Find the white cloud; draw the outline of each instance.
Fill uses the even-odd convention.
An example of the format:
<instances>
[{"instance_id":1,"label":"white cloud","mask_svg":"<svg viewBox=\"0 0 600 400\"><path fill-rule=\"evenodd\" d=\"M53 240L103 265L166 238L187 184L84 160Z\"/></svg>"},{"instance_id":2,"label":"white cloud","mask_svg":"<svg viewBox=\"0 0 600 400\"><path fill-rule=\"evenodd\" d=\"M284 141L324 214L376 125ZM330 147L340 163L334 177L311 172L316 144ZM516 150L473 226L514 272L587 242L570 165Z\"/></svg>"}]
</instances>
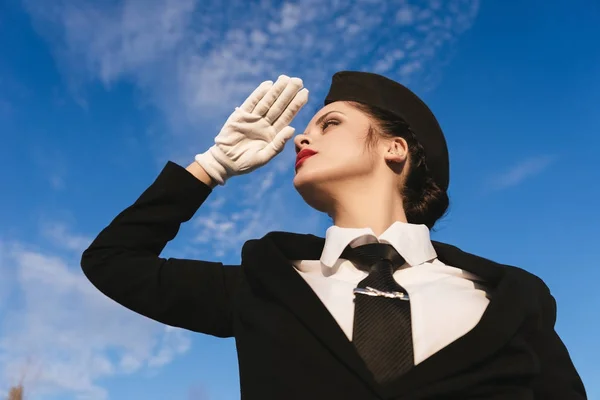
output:
<instances>
[{"instance_id":1,"label":"white cloud","mask_svg":"<svg viewBox=\"0 0 600 400\"><path fill-rule=\"evenodd\" d=\"M493 178L491 182L491 186L493 190L500 190L519 185L527 179L537 175L541 173L549 167L556 161L556 157L547 155L543 156L532 157L517 163L504 172Z\"/></svg>"},{"instance_id":2,"label":"white cloud","mask_svg":"<svg viewBox=\"0 0 600 400\"><path fill-rule=\"evenodd\" d=\"M188 393L188 400L207 400L210 398L204 386L200 385L194 385L189 388Z\"/></svg>"},{"instance_id":3,"label":"white cloud","mask_svg":"<svg viewBox=\"0 0 600 400\"><path fill-rule=\"evenodd\" d=\"M409 6L405 5L406 6L403 6L397 11L396 16L396 22L401 25L409 25L414 22L414 18L415 18L413 9Z\"/></svg>"},{"instance_id":4,"label":"white cloud","mask_svg":"<svg viewBox=\"0 0 600 400\"><path fill-rule=\"evenodd\" d=\"M41 230L43 235L55 246L75 252L76 254L80 254L88 247L91 242L91 238L81 235L77 235L70 232L65 224L53 221L44 223Z\"/></svg>"},{"instance_id":5,"label":"white cloud","mask_svg":"<svg viewBox=\"0 0 600 400\"><path fill-rule=\"evenodd\" d=\"M278 3L269 1L255 2L236 0L230 2L189 0L127 0L109 5L85 0L74 2L63 0L48 2L40 0L24 0L40 31L47 37L52 37L57 58L69 77L98 79L108 85L120 79L127 79L138 85L166 115L173 124L204 122L216 112L225 115L262 80L273 79L283 72L302 76L314 95L327 86L331 73L340 68L376 70L410 83L416 72L416 68L403 68L404 64L419 65L422 73L435 68L435 54L472 24L479 6L479 0L420 1L409 4L405 1L334 1L324 7L319 0L300 0Z\"/></svg>"},{"instance_id":6,"label":"white cloud","mask_svg":"<svg viewBox=\"0 0 600 400\"><path fill-rule=\"evenodd\" d=\"M1 299L4 305L0 314L0 380L4 385L17 383L25 372L25 382L32 400L53 394L75 394L78 398L95 399L106 399L108 393L96 383L99 379L121 374L129 374L145 368L157 368L168 363L179 354L186 352L191 345L187 332L160 324L135 314L102 295L83 275L78 264L26 244L2 242L0 246L0 275L12 290ZM63 232L67 244L66 248L78 251L86 240L68 232L60 225L55 225L62 228L49 229L50 236ZM0 386L0 393L7 388Z\"/></svg>"},{"instance_id":7,"label":"white cloud","mask_svg":"<svg viewBox=\"0 0 600 400\"><path fill-rule=\"evenodd\" d=\"M39 32L50 41L58 64L71 84L78 83L78 97L88 81L100 81L109 88L117 81L126 80L139 88L145 99L162 112L172 132L160 138L152 137L161 159L187 160L208 146L225 118L261 80L274 79L281 73L301 76L311 91L311 102L307 108L314 110L334 71L342 69L370 70L390 76L412 86L429 86L438 74L439 60L460 34L472 25L479 7L479 0L432 0L412 1L337 0L324 5L320 0L270 1L250 2L243 0L222 1L218 0L126 0L119 2L23 0ZM208 230L227 241L233 232L241 237L264 233L266 226L280 226L282 219L300 224L305 218L292 216L283 205L292 193L291 185L281 186L282 175L291 172L293 156L288 151L248 179L254 188L228 200L230 206L241 211L244 217L232 224L230 216L214 213L197 223L203 233ZM278 206L282 213L278 216L266 215L278 207L264 208L263 203ZM294 122L301 130L301 120ZM261 200L248 203L248 199Z\"/></svg>"},{"instance_id":8,"label":"white cloud","mask_svg":"<svg viewBox=\"0 0 600 400\"><path fill-rule=\"evenodd\" d=\"M203 253L208 253L217 258L234 255L238 256L243 243L248 239L260 237L270 231L289 230L292 224L294 231L305 232L314 232L320 224L321 216L308 208L294 193L291 182L284 184L274 184L272 180L273 170L249 175L245 184L238 186L224 187L220 196L216 199L218 207L209 202L209 207L195 218L192 223L197 231L194 241L197 245L201 245ZM232 212L226 210L237 210Z\"/></svg>"}]
</instances>

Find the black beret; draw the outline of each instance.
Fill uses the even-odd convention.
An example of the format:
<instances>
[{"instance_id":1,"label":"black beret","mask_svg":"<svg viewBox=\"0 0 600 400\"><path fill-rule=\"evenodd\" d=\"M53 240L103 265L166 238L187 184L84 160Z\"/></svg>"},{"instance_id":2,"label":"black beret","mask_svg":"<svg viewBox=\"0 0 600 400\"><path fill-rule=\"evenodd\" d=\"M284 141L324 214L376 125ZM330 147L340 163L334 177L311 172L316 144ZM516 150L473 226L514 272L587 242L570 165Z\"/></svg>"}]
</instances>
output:
<instances>
[{"instance_id":1,"label":"black beret","mask_svg":"<svg viewBox=\"0 0 600 400\"><path fill-rule=\"evenodd\" d=\"M446 141L438 122L428 106L413 92L401 84L383 76L374 73L351 71L341 71L333 75L331 86L324 102L325 105L338 101L353 101L377 107L387 111L403 119L410 127L423 147L425 152L426 162L434 180L443 190L447 190L449 183L449 157Z\"/></svg>"}]
</instances>

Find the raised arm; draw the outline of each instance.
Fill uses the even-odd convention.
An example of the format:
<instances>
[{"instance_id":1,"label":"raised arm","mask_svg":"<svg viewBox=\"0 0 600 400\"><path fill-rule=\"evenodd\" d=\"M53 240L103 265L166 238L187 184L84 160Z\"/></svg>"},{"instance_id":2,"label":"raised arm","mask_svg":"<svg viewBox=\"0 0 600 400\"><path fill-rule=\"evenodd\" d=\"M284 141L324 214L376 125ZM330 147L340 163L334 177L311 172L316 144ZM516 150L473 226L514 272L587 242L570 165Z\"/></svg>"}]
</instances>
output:
<instances>
[{"instance_id":1,"label":"raised arm","mask_svg":"<svg viewBox=\"0 0 600 400\"><path fill-rule=\"evenodd\" d=\"M130 206L120 213L96 238L82 256L81 264L84 274L101 292L129 309L163 323L221 337L231 336L231 313L236 290L240 277L239 266L227 266L214 262L158 257L166 244L176 236L182 223L189 220L211 192L210 181L203 182L177 164L169 162L152 185ZM201 167L192 167L202 177Z\"/></svg>"},{"instance_id":2,"label":"raised arm","mask_svg":"<svg viewBox=\"0 0 600 400\"><path fill-rule=\"evenodd\" d=\"M176 236L182 223L188 221L206 199L216 184L224 184L230 177L247 173L261 167L282 151L285 144L295 132L289 124L309 98L300 79L281 76L276 83L264 81L229 118L215 139L215 144L206 153L198 154L187 170L169 161L155 181L134 203L119 214L96 238L82 256L81 265L86 276L101 292L131 310L166 324L221 337L233 336L232 321L236 292L241 280L241 272L239 266L225 266L221 263L195 260L161 258L160 254L168 242Z\"/></svg>"}]
</instances>

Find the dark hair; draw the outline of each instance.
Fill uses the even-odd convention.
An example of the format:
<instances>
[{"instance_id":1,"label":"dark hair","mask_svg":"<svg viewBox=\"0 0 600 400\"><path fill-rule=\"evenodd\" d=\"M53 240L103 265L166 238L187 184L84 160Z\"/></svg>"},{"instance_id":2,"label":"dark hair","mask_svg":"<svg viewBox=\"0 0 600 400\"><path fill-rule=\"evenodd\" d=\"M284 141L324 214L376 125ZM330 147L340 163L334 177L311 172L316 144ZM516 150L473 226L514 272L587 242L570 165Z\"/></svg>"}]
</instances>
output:
<instances>
[{"instance_id":1,"label":"dark hair","mask_svg":"<svg viewBox=\"0 0 600 400\"><path fill-rule=\"evenodd\" d=\"M409 154L408 173L401 189L404 209L408 223L423 224L431 229L439 219L446 214L449 204L449 198L446 191L442 189L434 180L428 169L424 149L417 139L415 134L403 119L381 108L351 101L350 104L365 113L375 121L377 134L387 138L398 137L404 138L408 144ZM372 148L377 142L377 137L374 129L369 129L367 140L367 145Z\"/></svg>"}]
</instances>

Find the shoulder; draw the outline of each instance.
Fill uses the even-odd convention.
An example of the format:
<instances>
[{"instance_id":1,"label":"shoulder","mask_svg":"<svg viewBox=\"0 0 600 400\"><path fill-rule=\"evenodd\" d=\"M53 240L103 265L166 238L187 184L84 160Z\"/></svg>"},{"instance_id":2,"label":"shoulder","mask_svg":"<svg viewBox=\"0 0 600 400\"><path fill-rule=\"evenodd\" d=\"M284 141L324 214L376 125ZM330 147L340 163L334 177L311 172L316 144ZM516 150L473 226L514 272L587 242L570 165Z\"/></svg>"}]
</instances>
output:
<instances>
[{"instance_id":1,"label":"shoulder","mask_svg":"<svg viewBox=\"0 0 600 400\"><path fill-rule=\"evenodd\" d=\"M467 252L455 246L444 243L436 242L432 242L441 261L476 274L494 286L504 280L508 279L519 288L520 295L524 301L523 305L528 304L531 306L531 311L539 315L547 326L552 326L556 319L556 302L545 282L539 277L523 268L498 262L484 257Z\"/></svg>"},{"instance_id":2,"label":"shoulder","mask_svg":"<svg viewBox=\"0 0 600 400\"><path fill-rule=\"evenodd\" d=\"M540 291L540 294L549 294L549 289L545 282L538 276L522 267L507 264L465 251L456 246L445 243L433 241L433 244L438 256L443 262L448 261L453 266L464 269L474 269L485 277L487 276L493 280L499 279L504 276L511 276L530 288L532 287Z\"/></svg>"}]
</instances>

